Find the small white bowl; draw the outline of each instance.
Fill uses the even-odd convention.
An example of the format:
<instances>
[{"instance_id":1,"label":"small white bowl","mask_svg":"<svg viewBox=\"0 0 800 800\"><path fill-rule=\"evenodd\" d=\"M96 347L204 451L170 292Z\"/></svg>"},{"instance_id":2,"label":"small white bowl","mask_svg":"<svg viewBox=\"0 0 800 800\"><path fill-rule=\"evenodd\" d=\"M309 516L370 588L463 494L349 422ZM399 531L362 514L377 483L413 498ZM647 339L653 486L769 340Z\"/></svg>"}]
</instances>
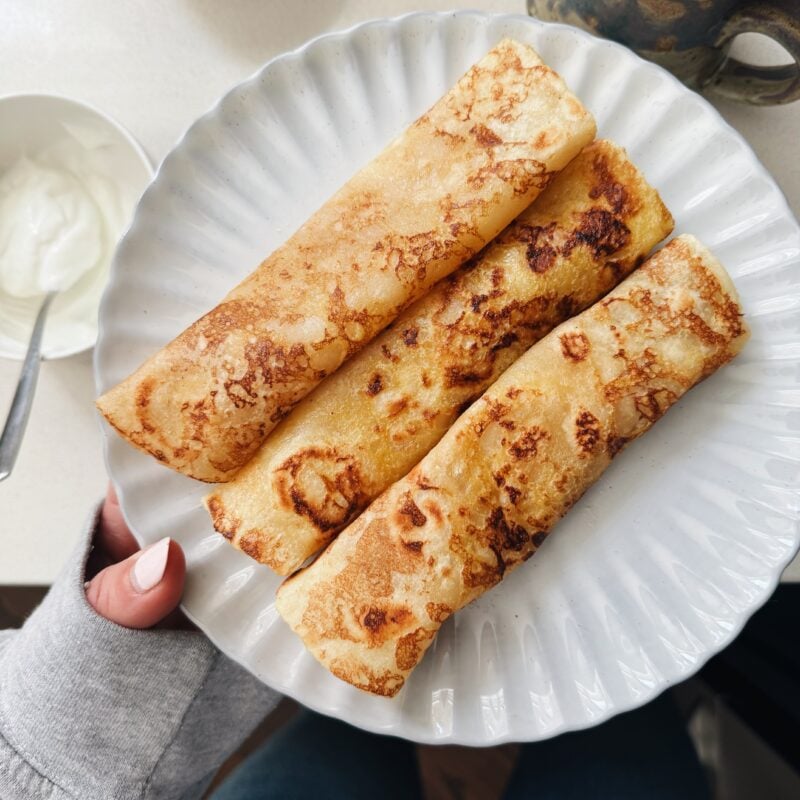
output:
<instances>
[{"instance_id":1,"label":"small white bowl","mask_svg":"<svg viewBox=\"0 0 800 800\"><path fill-rule=\"evenodd\" d=\"M117 236L123 235L139 198L154 174L152 166L146 154L130 133L114 120L91 106L60 96L28 94L0 97L0 175L22 155L33 156L74 132L102 140L99 156L103 174L115 184L120 201L122 218L126 221ZM50 359L68 356L93 347L97 337L97 314L101 296L108 276L108 267L116 245L115 241L110 244L107 261L84 275L69 289L55 299L49 313L43 341L43 357ZM42 298L36 297L22 299L10 296L0 289L0 356L19 360L24 356L34 319Z\"/></svg>"}]
</instances>

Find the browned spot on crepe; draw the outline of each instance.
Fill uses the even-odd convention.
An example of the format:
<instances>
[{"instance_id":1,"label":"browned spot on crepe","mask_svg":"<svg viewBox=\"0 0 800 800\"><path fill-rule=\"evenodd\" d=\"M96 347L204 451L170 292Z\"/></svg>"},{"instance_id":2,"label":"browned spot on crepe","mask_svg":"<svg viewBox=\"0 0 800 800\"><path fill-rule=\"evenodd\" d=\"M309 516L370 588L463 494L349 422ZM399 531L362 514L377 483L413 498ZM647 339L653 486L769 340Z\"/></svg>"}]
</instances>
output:
<instances>
[{"instance_id":1,"label":"browned spot on crepe","mask_svg":"<svg viewBox=\"0 0 800 800\"><path fill-rule=\"evenodd\" d=\"M424 526L427 520L426 516L422 512L414 502L409 493L404 499L403 503L398 510L400 514L407 518L413 526L420 527Z\"/></svg>"},{"instance_id":2,"label":"browned spot on crepe","mask_svg":"<svg viewBox=\"0 0 800 800\"><path fill-rule=\"evenodd\" d=\"M549 434L544 430L535 426L530 429L525 431L522 436L513 442L508 450L515 459L528 459L537 455L540 443L543 440L549 438Z\"/></svg>"},{"instance_id":3,"label":"browned spot on crepe","mask_svg":"<svg viewBox=\"0 0 800 800\"><path fill-rule=\"evenodd\" d=\"M589 341L585 334L578 332L564 333L560 337L562 352L565 358L577 362L582 361L588 355L590 348Z\"/></svg>"},{"instance_id":4,"label":"browned spot on crepe","mask_svg":"<svg viewBox=\"0 0 800 800\"><path fill-rule=\"evenodd\" d=\"M601 437L601 431L599 421L592 413L587 410L583 410L577 417L575 421L576 429L575 436L582 453L590 453L593 451Z\"/></svg>"},{"instance_id":5,"label":"browned spot on crepe","mask_svg":"<svg viewBox=\"0 0 800 800\"><path fill-rule=\"evenodd\" d=\"M374 396L378 394L383 388L383 381L381 376L379 373L375 373L371 378L367 386L367 394L370 396Z\"/></svg>"},{"instance_id":6,"label":"browned spot on crepe","mask_svg":"<svg viewBox=\"0 0 800 800\"><path fill-rule=\"evenodd\" d=\"M323 531L342 525L354 515L360 504L362 479L355 459L349 455L340 455L335 449L329 448L310 447L296 453L282 463L275 473L274 484L279 498L284 506L307 518L318 529Z\"/></svg>"}]
</instances>

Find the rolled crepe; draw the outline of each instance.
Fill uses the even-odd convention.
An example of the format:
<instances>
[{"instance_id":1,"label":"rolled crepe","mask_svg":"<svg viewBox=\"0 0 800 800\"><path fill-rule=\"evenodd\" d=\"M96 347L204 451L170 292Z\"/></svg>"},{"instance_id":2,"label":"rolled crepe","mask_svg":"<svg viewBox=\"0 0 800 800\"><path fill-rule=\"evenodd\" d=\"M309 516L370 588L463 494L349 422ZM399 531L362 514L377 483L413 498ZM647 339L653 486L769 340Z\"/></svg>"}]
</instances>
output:
<instances>
[{"instance_id":1,"label":"rolled crepe","mask_svg":"<svg viewBox=\"0 0 800 800\"><path fill-rule=\"evenodd\" d=\"M295 574L278 589L277 610L321 663L338 677L372 693L391 696L399 690L446 618L499 582L504 575L531 556L553 526L628 443L645 432L683 393L737 354L748 337L735 290L725 270L696 239L683 235L669 244L601 301L553 331L524 354L455 424L432 451L404 478L394 484L342 533L310 567Z\"/></svg>"},{"instance_id":2,"label":"rolled crepe","mask_svg":"<svg viewBox=\"0 0 800 800\"><path fill-rule=\"evenodd\" d=\"M672 228L672 218L655 191L615 144L598 140L583 150L526 211L474 260L434 288L291 412L232 482L218 486L205 500L216 528L241 549L281 574L290 574L328 542L389 485L403 476L432 448L468 404L482 393L523 351L558 324L597 300L633 269Z\"/></svg>"},{"instance_id":3,"label":"rolled crepe","mask_svg":"<svg viewBox=\"0 0 800 800\"><path fill-rule=\"evenodd\" d=\"M437 281L457 268L501 231L594 136L595 124L589 113L530 47L506 39L470 69L455 87L341 189L288 240L214 308L141 366L134 374L97 400L98 408L121 435L168 466L203 481L226 481L248 460L287 411Z\"/></svg>"}]
</instances>

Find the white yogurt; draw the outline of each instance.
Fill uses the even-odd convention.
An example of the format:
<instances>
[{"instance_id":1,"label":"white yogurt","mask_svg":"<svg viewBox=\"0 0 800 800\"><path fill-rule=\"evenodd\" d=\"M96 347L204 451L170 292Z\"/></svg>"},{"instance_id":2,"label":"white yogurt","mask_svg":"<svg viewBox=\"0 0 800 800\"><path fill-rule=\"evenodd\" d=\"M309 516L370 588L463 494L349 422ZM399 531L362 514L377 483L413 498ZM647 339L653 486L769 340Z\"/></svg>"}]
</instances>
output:
<instances>
[{"instance_id":1,"label":"white yogurt","mask_svg":"<svg viewBox=\"0 0 800 800\"><path fill-rule=\"evenodd\" d=\"M75 138L65 138L36 156L22 156L0 175L0 289L10 295L21 298L31 297L55 290L64 291L76 283L85 273L106 266L121 226L120 204L115 185L99 172L93 156L96 149Z\"/></svg>"}]
</instances>

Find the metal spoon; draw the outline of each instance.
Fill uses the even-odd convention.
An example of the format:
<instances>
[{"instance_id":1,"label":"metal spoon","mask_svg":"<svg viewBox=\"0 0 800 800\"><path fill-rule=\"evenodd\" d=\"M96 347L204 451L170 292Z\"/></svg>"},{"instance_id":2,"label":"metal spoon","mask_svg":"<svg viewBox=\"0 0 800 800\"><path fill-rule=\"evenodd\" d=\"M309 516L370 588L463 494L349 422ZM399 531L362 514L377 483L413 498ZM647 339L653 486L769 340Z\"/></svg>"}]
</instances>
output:
<instances>
[{"instance_id":1,"label":"metal spoon","mask_svg":"<svg viewBox=\"0 0 800 800\"><path fill-rule=\"evenodd\" d=\"M47 313L52 301L59 292L51 291L45 297L38 312L22 367L18 384L11 404L3 431L0 435L0 482L8 477L12 472L20 447L31 409L39 371L41 344Z\"/></svg>"}]
</instances>

